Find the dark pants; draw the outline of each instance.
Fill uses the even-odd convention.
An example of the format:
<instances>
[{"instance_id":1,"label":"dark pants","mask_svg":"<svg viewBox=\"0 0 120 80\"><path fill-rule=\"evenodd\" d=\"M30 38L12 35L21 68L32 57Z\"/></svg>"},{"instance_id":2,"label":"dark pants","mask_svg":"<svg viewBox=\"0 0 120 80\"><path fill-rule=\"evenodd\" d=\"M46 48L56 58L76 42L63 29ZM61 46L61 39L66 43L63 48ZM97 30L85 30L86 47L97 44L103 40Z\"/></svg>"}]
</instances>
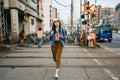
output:
<instances>
[{"instance_id":1,"label":"dark pants","mask_svg":"<svg viewBox=\"0 0 120 80\"><path fill-rule=\"evenodd\" d=\"M54 46L51 46L51 49L54 61L56 62L56 68L60 68L61 61L61 57L63 49L63 46L61 42L59 43L55 43Z\"/></svg>"}]
</instances>

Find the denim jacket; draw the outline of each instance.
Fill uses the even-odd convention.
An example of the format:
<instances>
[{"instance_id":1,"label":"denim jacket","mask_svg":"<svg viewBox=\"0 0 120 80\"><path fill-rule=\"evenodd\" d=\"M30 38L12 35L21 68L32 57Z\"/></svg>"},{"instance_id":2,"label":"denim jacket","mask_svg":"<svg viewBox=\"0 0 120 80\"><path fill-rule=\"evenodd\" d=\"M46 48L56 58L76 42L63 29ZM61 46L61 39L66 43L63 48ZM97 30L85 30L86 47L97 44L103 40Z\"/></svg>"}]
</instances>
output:
<instances>
[{"instance_id":1,"label":"denim jacket","mask_svg":"<svg viewBox=\"0 0 120 80\"><path fill-rule=\"evenodd\" d=\"M61 37L60 40L61 42L64 47L64 45L66 37L65 31L61 28L59 28L59 33L63 35L62 39ZM51 42L51 46L54 46L55 42L55 33L51 35L50 36L49 38Z\"/></svg>"}]
</instances>

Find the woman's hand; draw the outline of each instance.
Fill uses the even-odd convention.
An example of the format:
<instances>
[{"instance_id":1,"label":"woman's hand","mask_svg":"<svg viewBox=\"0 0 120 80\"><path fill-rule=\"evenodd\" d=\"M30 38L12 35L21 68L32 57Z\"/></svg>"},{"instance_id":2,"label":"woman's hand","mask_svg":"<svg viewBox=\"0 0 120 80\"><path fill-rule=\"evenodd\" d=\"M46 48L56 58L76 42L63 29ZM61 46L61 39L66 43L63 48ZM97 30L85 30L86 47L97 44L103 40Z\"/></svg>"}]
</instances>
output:
<instances>
[{"instance_id":1,"label":"woman's hand","mask_svg":"<svg viewBox=\"0 0 120 80\"><path fill-rule=\"evenodd\" d=\"M59 34L59 38L62 38L64 36L61 34Z\"/></svg>"},{"instance_id":2,"label":"woman's hand","mask_svg":"<svg viewBox=\"0 0 120 80\"><path fill-rule=\"evenodd\" d=\"M54 34L54 31L51 31L51 35Z\"/></svg>"}]
</instances>

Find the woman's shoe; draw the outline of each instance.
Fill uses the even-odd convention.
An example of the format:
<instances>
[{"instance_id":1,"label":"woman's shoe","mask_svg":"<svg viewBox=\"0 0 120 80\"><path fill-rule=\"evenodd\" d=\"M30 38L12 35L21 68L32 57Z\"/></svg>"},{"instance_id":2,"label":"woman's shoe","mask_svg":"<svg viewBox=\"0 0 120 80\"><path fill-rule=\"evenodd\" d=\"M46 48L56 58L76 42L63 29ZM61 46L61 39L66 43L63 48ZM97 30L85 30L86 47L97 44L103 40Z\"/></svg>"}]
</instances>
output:
<instances>
[{"instance_id":1,"label":"woman's shoe","mask_svg":"<svg viewBox=\"0 0 120 80\"><path fill-rule=\"evenodd\" d=\"M58 75L60 69L56 69L55 78L56 79L58 79L59 76Z\"/></svg>"},{"instance_id":2,"label":"woman's shoe","mask_svg":"<svg viewBox=\"0 0 120 80\"><path fill-rule=\"evenodd\" d=\"M59 78L58 74L55 74L55 79L58 79Z\"/></svg>"}]
</instances>

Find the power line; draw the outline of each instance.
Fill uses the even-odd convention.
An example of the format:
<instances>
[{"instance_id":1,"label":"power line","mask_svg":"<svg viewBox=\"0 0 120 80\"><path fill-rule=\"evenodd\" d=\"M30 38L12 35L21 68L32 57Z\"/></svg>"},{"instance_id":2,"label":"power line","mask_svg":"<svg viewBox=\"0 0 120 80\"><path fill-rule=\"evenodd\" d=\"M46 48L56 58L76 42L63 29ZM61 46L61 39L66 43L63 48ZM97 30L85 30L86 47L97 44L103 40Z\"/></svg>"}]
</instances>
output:
<instances>
[{"instance_id":1,"label":"power line","mask_svg":"<svg viewBox=\"0 0 120 80\"><path fill-rule=\"evenodd\" d=\"M34 0L30 0L34 3L36 4L38 3Z\"/></svg>"},{"instance_id":2,"label":"power line","mask_svg":"<svg viewBox=\"0 0 120 80\"><path fill-rule=\"evenodd\" d=\"M56 0L53 0L59 5L65 7L70 7L72 5L64 5L60 3Z\"/></svg>"}]
</instances>

